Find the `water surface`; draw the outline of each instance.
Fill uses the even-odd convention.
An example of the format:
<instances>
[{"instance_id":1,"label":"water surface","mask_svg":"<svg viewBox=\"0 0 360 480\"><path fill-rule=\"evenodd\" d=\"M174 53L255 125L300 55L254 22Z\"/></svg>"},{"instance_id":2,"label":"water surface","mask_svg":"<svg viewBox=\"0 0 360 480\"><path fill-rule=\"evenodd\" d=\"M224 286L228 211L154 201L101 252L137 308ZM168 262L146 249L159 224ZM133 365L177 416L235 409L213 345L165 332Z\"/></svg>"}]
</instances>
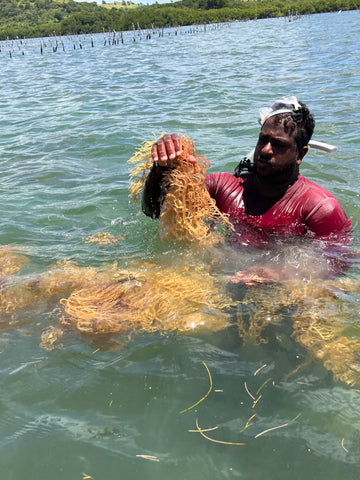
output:
<instances>
[{"instance_id":1,"label":"water surface","mask_svg":"<svg viewBox=\"0 0 360 480\"><path fill-rule=\"evenodd\" d=\"M164 131L185 133L194 139L200 151L211 160L211 171L232 171L240 158L253 148L258 134L257 111L283 95L295 95L309 106L317 120L314 138L338 145L338 153L331 155L311 150L302 164L302 173L336 195L354 224L354 248L359 250L359 110L359 11L307 16L291 22L286 19L268 19L207 28L168 30L147 40L126 34L124 44L104 45L104 35L95 35L93 49L88 37L69 39L64 39L66 48L53 53L51 39L41 56L39 39L1 44L0 177L0 245L16 245L29 261L13 279L14 283L43 274L55 263L67 259L82 267L102 268L116 261L121 269L146 260L157 262L177 257L183 249L159 241L157 223L145 217L128 199L130 167L127 162L139 144ZM19 480L26 477L42 480L72 479L165 478L187 480L235 478L301 479L306 478L357 479L359 470L360 406L359 387L337 382L319 359L295 371L306 359L306 352L291 338L291 315L288 324L279 326L267 344L245 346L238 336L236 326L218 333L205 332L183 335L154 333L135 335L129 342L124 338L93 340L68 332L62 340L63 347L48 351L40 347L41 334L61 316L61 307L55 299L36 302L1 321L0 463L2 480ZM358 293L344 292L340 309L346 310L349 325L358 322ZM117 244L103 249L82 239L104 231L122 238ZM215 443L187 430L196 430L196 419L201 428L220 427L206 435L219 440L246 443L245 447ZM213 383L212 391L195 409L179 414L205 396L210 382L207 366ZM353 285L360 279L356 262L346 275ZM254 395L262 387L262 399L255 405L247 390ZM284 424L288 425L255 438L259 432ZM253 254L244 252L244 258L251 263ZM243 429L255 412L252 424Z\"/></svg>"}]
</instances>

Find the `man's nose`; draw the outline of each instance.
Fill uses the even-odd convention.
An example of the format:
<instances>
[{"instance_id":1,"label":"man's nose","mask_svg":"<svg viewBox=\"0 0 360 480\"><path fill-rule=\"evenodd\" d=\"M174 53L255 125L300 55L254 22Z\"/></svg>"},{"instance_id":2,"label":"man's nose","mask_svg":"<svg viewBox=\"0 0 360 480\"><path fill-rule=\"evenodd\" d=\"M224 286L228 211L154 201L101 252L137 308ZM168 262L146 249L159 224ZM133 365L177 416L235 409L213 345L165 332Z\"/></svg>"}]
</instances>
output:
<instances>
[{"instance_id":1,"label":"man's nose","mask_svg":"<svg viewBox=\"0 0 360 480\"><path fill-rule=\"evenodd\" d=\"M270 155L268 154L273 154L272 146L270 142L268 142L262 149L262 153L265 154Z\"/></svg>"}]
</instances>

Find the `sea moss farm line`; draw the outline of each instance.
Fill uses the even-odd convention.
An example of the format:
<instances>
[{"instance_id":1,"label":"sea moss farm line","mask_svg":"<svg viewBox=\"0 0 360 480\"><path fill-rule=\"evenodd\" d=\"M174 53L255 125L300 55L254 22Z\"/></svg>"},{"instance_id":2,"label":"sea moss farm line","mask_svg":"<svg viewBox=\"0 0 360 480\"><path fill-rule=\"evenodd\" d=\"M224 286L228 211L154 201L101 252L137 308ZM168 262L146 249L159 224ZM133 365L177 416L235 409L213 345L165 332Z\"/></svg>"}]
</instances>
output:
<instances>
[{"instance_id":1,"label":"sea moss farm line","mask_svg":"<svg viewBox=\"0 0 360 480\"><path fill-rule=\"evenodd\" d=\"M94 34L72 35L47 37L35 39L21 39L0 41L0 58L12 58L16 56L24 56L28 54L36 54L43 55L51 53L69 52L79 50L87 50L99 46L120 46L126 44L132 44L143 41L147 41L156 38L161 38L165 36L170 36L174 37L185 34L192 35L203 33L216 29L228 28L232 25L230 21L225 23L217 23L209 25L199 25L183 27L179 27L143 29L139 26L130 31L114 31L101 34Z\"/></svg>"}]
</instances>

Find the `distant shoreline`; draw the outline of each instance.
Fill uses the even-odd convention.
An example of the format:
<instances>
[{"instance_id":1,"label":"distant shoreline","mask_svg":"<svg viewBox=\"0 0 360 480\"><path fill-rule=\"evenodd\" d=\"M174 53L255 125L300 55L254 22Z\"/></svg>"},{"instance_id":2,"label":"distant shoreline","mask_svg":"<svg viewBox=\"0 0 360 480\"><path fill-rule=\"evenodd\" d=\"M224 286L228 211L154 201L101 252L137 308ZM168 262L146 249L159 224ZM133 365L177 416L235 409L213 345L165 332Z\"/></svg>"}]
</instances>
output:
<instances>
[{"instance_id":1,"label":"distant shoreline","mask_svg":"<svg viewBox=\"0 0 360 480\"><path fill-rule=\"evenodd\" d=\"M29 0L25 3L21 0L10 2L6 0L0 0L0 40L8 40L68 35L93 34L107 32L114 32L160 28L190 25L211 24L232 21L250 20L266 18L288 17L290 21L297 16L320 13L324 13L349 10L355 10L360 8L360 0L314 0L310 3L306 0L291 1L281 0L274 5L272 0L184 0L172 3L148 5L136 4L130 1L124 0L116 5L109 4L99 5L95 2L76 2L72 0Z\"/></svg>"}]
</instances>

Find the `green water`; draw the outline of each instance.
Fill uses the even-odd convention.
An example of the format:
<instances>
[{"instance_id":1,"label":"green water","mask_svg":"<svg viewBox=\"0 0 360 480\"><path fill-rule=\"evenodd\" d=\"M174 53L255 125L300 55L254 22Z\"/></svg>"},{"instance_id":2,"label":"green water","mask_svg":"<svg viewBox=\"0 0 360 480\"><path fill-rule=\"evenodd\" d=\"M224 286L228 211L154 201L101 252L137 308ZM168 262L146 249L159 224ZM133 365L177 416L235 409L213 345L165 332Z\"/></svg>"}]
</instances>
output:
<instances>
[{"instance_id":1,"label":"green water","mask_svg":"<svg viewBox=\"0 0 360 480\"><path fill-rule=\"evenodd\" d=\"M0 69L0 244L16 246L29 261L12 279L15 285L48 271L57 261L70 260L81 266L99 268L118 262L119 268L130 268L136 262L150 261L168 264L183 253L185 248L163 243L158 237L158 225L128 201L130 166L126 163L140 143L164 131L184 132L195 140L199 150L211 160L211 171L232 171L239 159L254 147L258 133L257 112L284 94L293 94L310 106L317 123L314 138L338 145L338 152L332 155L311 151L302 164L302 173L336 194L354 224L354 249L360 249L359 226L359 11L303 17L291 23L284 19L254 21L192 31L185 28L175 36L172 29L147 41L145 36L134 43L130 34L123 45L104 45L103 35L95 36L95 47L91 49L90 38L82 38L83 49L72 49L72 39L67 39L66 51L52 52L51 42L41 56L39 39L23 42L24 56L15 43L1 43ZM273 326L275 333L267 344L246 347L237 334L236 324L221 332L196 332L186 335L139 332L132 337L88 338L69 331L61 338L62 347L47 351L40 346L42 332L56 323L63 310L57 298L35 300L30 305L0 319L0 454L1 480L55 480L92 478L96 480L155 478L187 480L240 478L245 479L355 479L359 478L360 387L342 384L317 360L288 377L306 358L306 351L291 339L291 316L285 324ZM359 322L359 294L343 291L338 313L347 312L346 324ZM254 264L263 258L254 251L240 254L226 252L222 258L224 270ZM123 238L115 245L102 249L82 239L104 231ZM196 420L201 428L219 427L206 435L221 441L247 443L243 446L218 444L188 430L196 430ZM359 278L357 259L346 275L355 285ZM204 397L211 385L205 363L213 380L211 392L198 406L179 414ZM255 405L244 385L254 395L263 385L261 400ZM284 424L288 425L256 438L257 433ZM257 416L244 428L254 412Z\"/></svg>"}]
</instances>

